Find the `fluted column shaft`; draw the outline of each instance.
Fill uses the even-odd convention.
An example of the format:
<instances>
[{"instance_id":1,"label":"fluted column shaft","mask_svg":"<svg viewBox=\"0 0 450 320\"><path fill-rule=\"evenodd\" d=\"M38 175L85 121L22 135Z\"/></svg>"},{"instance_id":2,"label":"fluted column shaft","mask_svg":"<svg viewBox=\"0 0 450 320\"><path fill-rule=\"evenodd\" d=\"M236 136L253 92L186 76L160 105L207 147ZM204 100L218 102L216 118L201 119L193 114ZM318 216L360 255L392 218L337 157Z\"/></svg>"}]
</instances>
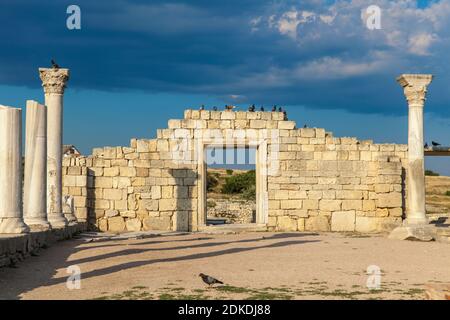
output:
<instances>
[{"instance_id":1,"label":"fluted column shaft","mask_svg":"<svg viewBox=\"0 0 450 320\"><path fill-rule=\"evenodd\" d=\"M12 234L29 232L29 228L25 224L23 220L22 199L22 124L21 109L0 106L0 233L5 233Z\"/></svg>"},{"instance_id":2,"label":"fluted column shaft","mask_svg":"<svg viewBox=\"0 0 450 320\"><path fill-rule=\"evenodd\" d=\"M46 192L47 186L47 182L46 178L47 174L47 132L46 119L47 113L46 107L34 101L29 100L26 106L26 131L25 154L24 198L24 219L26 224L30 226L42 229L48 229L50 226L47 219L47 197Z\"/></svg>"}]
</instances>

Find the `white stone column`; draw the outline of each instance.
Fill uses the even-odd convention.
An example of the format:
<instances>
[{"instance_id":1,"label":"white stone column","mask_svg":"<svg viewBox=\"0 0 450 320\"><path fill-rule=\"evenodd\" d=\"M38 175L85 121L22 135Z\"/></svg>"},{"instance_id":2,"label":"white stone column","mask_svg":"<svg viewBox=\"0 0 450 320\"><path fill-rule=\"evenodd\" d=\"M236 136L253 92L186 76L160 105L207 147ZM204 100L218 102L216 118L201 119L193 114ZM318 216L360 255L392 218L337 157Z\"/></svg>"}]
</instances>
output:
<instances>
[{"instance_id":1,"label":"white stone column","mask_svg":"<svg viewBox=\"0 0 450 320\"><path fill-rule=\"evenodd\" d=\"M49 229L50 225L47 219L47 196L46 192L47 186L47 182L46 178L47 174L47 131L46 121L47 112L46 107L34 101L28 100L26 106L26 128L25 151L24 199L24 207L23 207L25 223L32 228L44 229Z\"/></svg>"},{"instance_id":2,"label":"white stone column","mask_svg":"<svg viewBox=\"0 0 450 320\"><path fill-rule=\"evenodd\" d=\"M76 217L72 214L63 215L62 207L62 150L63 146L62 142L63 134L63 96L65 87L69 77L69 70L60 68L39 68L40 77L45 94L45 104L47 108L47 218L53 228L59 228L67 225L76 223Z\"/></svg>"},{"instance_id":3,"label":"white stone column","mask_svg":"<svg viewBox=\"0 0 450 320\"><path fill-rule=\"evenodd\" d=\"M0 234L5 233L12 234L29 232L29 228L25 224L23 220L22 201L22 124L21 109L0 106Z\"/></svg>"},{"instance_id":4,"label":"white stone column","mask_svg":"<svg viewBox=\"0 0 450 320\"><path fill-rule=\"evenodd\" d=\"M433 79L433 75L415 74L405 74L396 79L403 88L409 106L408 127L408 159L407 182L407 208L406 225L419 225L428 223L426 216L425 199L424 151L423 118L424 105L427 91L427 87Z\"/></svg>"}]
</instances>

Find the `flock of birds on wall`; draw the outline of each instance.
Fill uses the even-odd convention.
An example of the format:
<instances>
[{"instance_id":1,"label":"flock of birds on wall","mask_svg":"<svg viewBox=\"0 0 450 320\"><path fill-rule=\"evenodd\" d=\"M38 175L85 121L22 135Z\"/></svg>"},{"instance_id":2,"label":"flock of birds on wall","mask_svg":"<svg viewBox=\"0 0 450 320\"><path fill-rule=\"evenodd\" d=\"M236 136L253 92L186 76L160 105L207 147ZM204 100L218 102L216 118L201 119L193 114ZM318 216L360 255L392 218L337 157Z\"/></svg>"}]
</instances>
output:
<instances>
[{"instance_id":1,"label":"flock of birds on wall","mask_svg":"<svg viewBox=\"0 0 450 320\"><path fill-rule=\"evenodd\" d=\"M274 105L271 110L273 112L281 112L284 114L284 118L287 119L287 112L281 107L276 106L278 105ZM233 110L238 108L237 106L231 105L225 105L225 107L224 107L226 111L233 111ZM254 103L252 105L248 107L248 112L255 112L257 108ZM259 111L264 112L265 110L264 106L260 106ZM214 111L218 111L218 107L217 106L213 106L212 109ZM205 105L201 105L200 108L200 110L205 110Z\"/></svg>"}]
</instances>

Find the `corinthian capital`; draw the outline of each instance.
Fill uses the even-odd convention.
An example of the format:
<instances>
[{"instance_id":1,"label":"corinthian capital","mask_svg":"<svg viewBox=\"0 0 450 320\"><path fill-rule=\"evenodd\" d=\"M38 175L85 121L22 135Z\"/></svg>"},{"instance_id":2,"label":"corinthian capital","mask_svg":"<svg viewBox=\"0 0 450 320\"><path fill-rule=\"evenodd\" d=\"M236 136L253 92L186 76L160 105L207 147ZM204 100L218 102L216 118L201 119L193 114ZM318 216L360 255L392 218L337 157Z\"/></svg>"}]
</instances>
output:
<instances>
[{"instance_id":1,"label":"corinthian capital","mask_svg":"<svg viewBox=\"0 0 450 320\"><path fill-rule=\"evenodd\" d=\"M46 94L50 93L63 94L66 87L66 84L69 79L69 69L57 68L39 68L40 77L42 81L42 85Z\"/></svg>"},{"instance_id":2,"label":"corinthian capital","mask_svg":"<svg viewBox=\"0 0 450 320\"><path fill-rule=\"evenodd\" d=\"M426 74L404 74L397 78L398 83L404 88L404 93L409 105L419 105L423 106L426 98L427 87L431 82L434 76Z\"/></svg>"}]
</instances>

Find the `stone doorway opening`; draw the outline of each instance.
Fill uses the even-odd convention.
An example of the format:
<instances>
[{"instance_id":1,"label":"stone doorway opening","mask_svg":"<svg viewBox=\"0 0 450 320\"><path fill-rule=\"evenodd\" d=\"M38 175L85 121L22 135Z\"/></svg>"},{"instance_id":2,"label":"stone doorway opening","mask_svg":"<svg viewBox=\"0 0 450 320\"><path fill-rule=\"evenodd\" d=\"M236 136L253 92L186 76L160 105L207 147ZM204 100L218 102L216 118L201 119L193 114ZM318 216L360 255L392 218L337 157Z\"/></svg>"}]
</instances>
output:
<instances>
[{"instance_id":1,"label":"stone doorway opening","mask_svg":"<svg viewBox=\"0 0 450 320\"><path fill-rule=\"evenodd\" d=\"M215 228L230 227L249 230L262 230L267 227L268 217L268 190L267 177L268 167L267 140L263 139L245 140L245 143L241 140L232 142L218 139L213 140L204 140L199 143L198 171L199 175L198 194L198 206L197 215L193 218L196 223L196 230L200 231L206 229ZM214 221L208 221L207 171L211 164L209 152L211 152L211 148L216 148L216 151L221 150L225 158L228 154L223 152L224 149L231 149L227 163L236 163L232 160L231 155L236 155L236 157L243 157L243 153L238 149L246 149L246 160L251 167L247 166L244 170L249 171L248 169L253 167L254 172L248 175L254 175L255 183L255 210L252 209L251 218L246 221L241 219L240 223L225 223L213 225ZM220 153L215 153L214 158L220 158ZM231 176L239 169L232 168L233 172L229 175ZM227 176L226 170L230 168L224 168Z\"/></svg>"},{"instance_id":2,"label":"stone doorway opening","mask_svg":"<svg viewBox=\"0 0 450 320\"><path fill-rule=\"evenodd\" d=\"M251 224L256 223L256 148L248 146L241 147L235 146L230 148L211 146L206 148L206 212L207 214L206 225L245 224Z\"/></svg>"},{"instance_id":3,"label":"stone doorway opening","mask_svg":"<svg viewBox=\"0 0 450 320\"><path fill-rule=\"evenodd\" d=\"M427 169L432 160L434 165L436 165L443 167L448 164L450 153L450 147L444 147L434 148L425 148L425 194L426 198L425 202L426 206L426 214L429 221L438 225L442 224L446 226L450 223L450 177L442 173Z\"/></svg>"}]
</instances>

